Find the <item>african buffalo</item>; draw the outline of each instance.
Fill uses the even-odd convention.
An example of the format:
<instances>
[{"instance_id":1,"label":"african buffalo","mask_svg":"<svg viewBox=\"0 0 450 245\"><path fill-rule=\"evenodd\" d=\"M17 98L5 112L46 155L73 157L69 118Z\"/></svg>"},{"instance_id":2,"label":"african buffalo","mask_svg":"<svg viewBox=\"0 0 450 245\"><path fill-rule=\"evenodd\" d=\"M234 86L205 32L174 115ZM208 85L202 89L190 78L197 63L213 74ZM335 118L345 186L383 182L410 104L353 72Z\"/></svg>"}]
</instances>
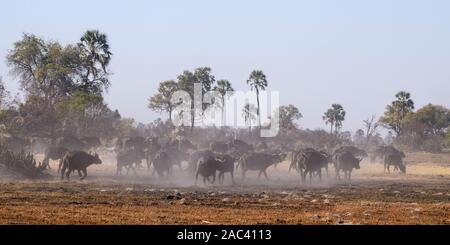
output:
<instances>
[{"instance_id":1,"label":"african buffalo","mask_svg":"<svg viewBox=\"0 0 450 245\"><path fill-rule=\"evenodd\" d=\"M139 167L142 161L145 157L144 153L138 150L136 150L132 149L127 151L121 152L119 152L116 157L117 165L116 175L120 175L124 167L127 171L126 175L127 173L128 175L130 169L132 169L136 175L136 167Z\"/></svg>"},{"instance_id":2,"label":"african buffalo","mask_svg":"<svg viewBox=\"0 0 450 245\"><path fill-rule=\"evenodd\" d=\"M82 151L75 151L66 154L63 159L62 162L61 178L64 179L64 175L66 176L68 181L70 179L70 175L73 171L77 170L82 172L83 174L80 179L81 180L85 179L87 176L87 167L88 167L93 164L101 164L102 162L98 155L96 153L92 155Z\"/></svg>"},{"instance_id":3,"label":"african buffalo","mask_svg":"<svg viewBox=\"0 0 450 245\"><path fill-rule=\"evenodd\" d=\"M217 159L219 162L216 166L217 170L219 173L219 183L222 184L223 184L224 180L224 177L225 173L230 173L231 179L233 184L235 184L234 177L234 163L236 160L236 159L229 155L221 155L223 156L218 156Z\"/></svg>"},{"instance_id":4,"label":"african buffalo","mask_svg":"<svg viewBox=\"0 0 450 245\"><path fill-rule=\"evenodd\" d=\"M217 159L213 157L209 157L211 158L200 158L197 165L198 165L196 174L195 179L195 184L197 184L198 177L200 174L203 178L203 181L206 186L207 181L212 184L214 184L216 177L216 173L218 166L221 162ZM212 180L209 178L212 177Z\"/></svg>"},{"instance_id":5,"label":"african buffalo","mask_svg":"<svg viewBox=\"0 0 450 245\"><path fill-rule=\"evenodd\" d=\"M70 150L64 147L50 147L45 150L45 155L42 163L44 167L50 169L49 161L52 160L62 160L65 155ZM62 166L62 162L60 161L58 168L58 174L60 171Z\"/></svg>"},{"instance_id":6,"label":"african buffalo","mask_svg":"<svg viewBox=\"0 0 450 245\"><path fill-rule=\"evenodd\" d=\"M259 171L258 178L259 179L262 173L267 178L265 179L269 179L266 172L267 168L282 161L284 158L284 156L276 154L256 153L248 153L250 154L245 154L239 159L238 163L237 168L240 166L242 171L242 175L244 179L246 175L246 172L250 170L253 171Z\"/></svg>"},{"instance_id":7,"label":"african buffalo","mask_svg":"<svg viewBox=\"0 0 450 245\"><path fill-rule=\"evenodd\" d=\"M340 173L341 169L343 171L345 175L345 179L350 180L351 180L351 176L353 169L360 169L360 163L362 159L358 158L355 157L351 152L347 151L348 152L343 152L339 153L335 156L336 158L335 166L336 172L336 177L339 181L340 177Z\"/></svg>"},{"instance_id":8,"label":"african buffalo","mask_svg":"<svg viewBox=\"0 0 450 245\"><path fill-rule=\"evenodd\" d=\"M401 153L403 152L391 152L385 155L384 166L384 170L386 173L386 169L390 174L390 166L394 166L395 167L394 170L399 169L402 173L406 173L406 166L403 162L404 154Z\"/></svg>"}]
</instances>

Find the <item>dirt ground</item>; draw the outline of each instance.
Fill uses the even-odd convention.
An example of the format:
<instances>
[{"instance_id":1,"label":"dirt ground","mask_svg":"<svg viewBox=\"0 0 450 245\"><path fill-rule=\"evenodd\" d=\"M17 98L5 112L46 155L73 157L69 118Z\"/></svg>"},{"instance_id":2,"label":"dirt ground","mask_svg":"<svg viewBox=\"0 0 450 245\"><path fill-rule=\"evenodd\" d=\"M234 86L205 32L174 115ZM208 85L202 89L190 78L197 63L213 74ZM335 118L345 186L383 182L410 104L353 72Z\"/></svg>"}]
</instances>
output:
<instances>
[{"instance_id":1,"label":"dirt ground","mask_svg":"<svg viewBox=\"0 0 450 245\"><path fill-rule=\"evenodd\" d=\"M4 177L0 183L0 224L450 224L450 154L437 154L416 153L407 155L407 174L384 173L382 164L365 163L355 173L351 182L336 181L333 176L334 170L330 169L330 178L325 178L323 182L316 180L311 184L301 184L298 174L288 171L289 162L283 163L269 171L270 180L257 180L255 173L243 181L238 171L236 178L238 184L233 186L227 181L224 186L205 186L201 183L194 185L194 179L184 172L176 171L171 179L158 179L145 169L140 169L136 175L116 177L114 173L114 163L112 156L105 157L104 164L89 169L89 178L83 182L77 181L75 177L71 182L61 182L53 171L55 178L47 181L14 181Z\"/></svg>"}]
</instances>

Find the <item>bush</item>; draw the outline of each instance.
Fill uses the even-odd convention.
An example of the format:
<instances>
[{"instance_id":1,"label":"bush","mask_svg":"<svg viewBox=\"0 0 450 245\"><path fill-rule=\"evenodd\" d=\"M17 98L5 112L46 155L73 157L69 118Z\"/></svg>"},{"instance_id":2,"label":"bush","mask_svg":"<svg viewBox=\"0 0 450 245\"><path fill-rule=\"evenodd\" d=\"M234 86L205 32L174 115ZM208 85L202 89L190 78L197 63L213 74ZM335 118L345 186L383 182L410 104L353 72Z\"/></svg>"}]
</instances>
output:
<instances>
[{"instance_id":1,"label":"bush","mask_svg":"<svg viewBox=\"0 0 450 245\"><path fill-rule=\"evenodd\" d=\"M450 131L449 129L444 139L443 140L443 145L447 147L450 147Z\"/></svg>"},{"instance_id":2,"label":"bush","mask_svg":"<svg viewBox=\"0 0 450 245\"><path fill-rule=\"evenodd\" d=\"M442 146L441 141L442 140L437 137L430 137L428 138L422 142L421 146L421 150L428 152L437 153L442 151Z\"/></svg>"},{"instance_id":3,"label":"bush","mask_svg":"<svg viewBox=\"0 0 450 245\"><path fill-rule=\"evenodd\" d=\"M19 153L15 153L10 150L2 145L0 145L0 164L5 165L7 169L13 172L18 173L22 175L27 178L33 178L31 179L41 178L47 176L44 172L46 168L43 164L37 164L32 154L23 152L23 151Z\"/></svg>"}]
</instances>

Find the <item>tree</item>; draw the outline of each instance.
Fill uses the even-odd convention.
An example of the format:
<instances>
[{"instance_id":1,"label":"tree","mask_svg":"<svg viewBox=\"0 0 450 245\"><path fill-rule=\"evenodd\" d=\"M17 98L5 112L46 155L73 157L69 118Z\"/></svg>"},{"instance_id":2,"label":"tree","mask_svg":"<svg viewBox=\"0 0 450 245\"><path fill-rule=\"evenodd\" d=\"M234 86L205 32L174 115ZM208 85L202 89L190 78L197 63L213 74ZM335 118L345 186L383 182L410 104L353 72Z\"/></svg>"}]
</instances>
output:
<instances>
[{"instance_id":1,"label":"tree","mask_svg":"<svg viewBox=\"0 0 450 245\"><path fill-rule=\"evenodd\" d=\"M384 116L381 117L379 121L384 127L395 132L398 137L402 131L402 121L408 114L414 110L414 103L411 98L410 93L403 91L396 94L396 100L386 107L386 112L385 110Z\"/></svg>"},{"instance_id":2,"label":"tree","mask_svg":"<svg viewBox=\"0 0 450 245\"><path fill-rule=\"evenodd\" d=\"M158 93L153 96L149 99L149 108L153 110L162 112L164 111L168 112L169 116L169 120L172 121L172 114L173 110L176 105L171 102L172 95L178 90L178 85L176 81L170 80L171 81L167 81L160 83L158 90Z\"/></svg>"},{"instance_id":3,"label":"tree","mask_svg":"<svg viewBox=\"0 0 450 245\"><path fill-rule=\"evenodd\" d=\"M56 106L55 114L62 125L61 129L63 134L70 134L77 135L80 137L95 134L99 135L102 129L97 127L97 125L102 125L104 129L106 124L102 121L106 119L110 120L111 111L104 102L102 96L96 94L83 92L79 91L70 96L65 98L59 102Z\"/></svg>"},{"instance_id":4,"label":"tree","mask_svg":"<svg viewBox=\"0 0 450 245\"><path fill-rule=\"evenodd\" d=\"M6 88L4 83L3 82L1 75L0 78L0 110L5 108L9 106L10 100L9 102L10 93Z\"/></svg>"},{"instance_id":5,"label":"tree","mask_svg":"<svg viewBox=\"0 0 450 245\"><path fill-rule=\"evenodd\" d=\"M80 51L80 55L82 63L80 76L81 80L78 84L78 89L85 92L100 94L110 86L110 82L108 78L109 74L107 68L111 60L112 53L111 53L106 34L101 33L97 30L88 30L82 36L78 45Z\"/></svg>"},{"instance_id":6,"label":"tree","mask_svg":"<svg viewBox=\"0 0 450 245\"><path fill-rule=\"evenodd\" d=\"M203 97L205 93L210 91L213 86L215 82L215 77L211 73L211 68L207 67L196 68L194 72L189 71L185 71L180 75L178 77L178 85L180 90L184 90L190 95L193 100L191 102L191 129L193 129L195 125L195 119L202 116L204 115L195 115L199 113L199 112L195 110L194 97L194 83L201 83L202 96L201 98L203 102ZM210 105L206 103L202 103L202 114L205 110L209 106Z\"/></svg>"},{"instance_id":7,"label":"tree","mask_svg":"<svg viewBox=\"0 0 450 245\"><path fill-rule=\"evenodd\" d=\"M33 35L28 34L24 34L21 40L15 43L13 49L7 54L7 63L12 69L12 73L19 77L22 89L29 95L38 96L42 97L47 104L47 107L50 108L63 98L77 91L101 95L104 89L107 89L110 85L107 68L111 59L111 54L106 35L96 31L87 31L82 37L77 45L71 45L63 46L59 43L54 41L46 41Z\"/></svg>"},{"instance_id":8,"label":"tree","mask_svg":"<svg viewBox=\"0 0 450 245\"><path fill-rule=\"evenodd\" d=\"M242 114L245 120L246 124L249 128L249 133L251 133L252 122L256 120L255 112L257 111L256 107L252 104L248 104L248 102L244 107L242 111Z\"/></svg>"},{"instance_id":9,"label":"tree","mask_svg":"<svg viewBox=\"0 0 450 245\"><path fill-rule=\"evenodd\" d=\"M411 117L407 118L410 120L413 120L418 122L423 125L424 133L430 135L441 136L445 136L446 130L450 125L450 110L445 107L429 104L413 113L411 113Z\"/></svg>"},{"instance_id":10,"label":"tree","mask_svg":"<svg viewBox=\"0 0 450 245\"><path fill-rule=\"evenodd\" d=\"M302 118L302 114L300 113L298 108L293 105L289 105L287 106L282 106L279 108L279 112L280 124L281 128L287 130L291 130L296 129L296 126L295 121L300 119Z\"/></svg>"},{"instance_id":11,"label":"tree","mask_svg":"<svg viewBox=\"0 0 450 245\"><path fill-rule=\"evenodd\" d=\"M333 135L333 128L335 129L336 135L339 130L342 126L342 124L345 119L346 113L342 105L338 104L333 104L331 108L326 111L323 117L323 121L324 120L326 124L330 124L330 134Z\"/></svg>"},{"instance_id":12,"label":"tree","mask_svg":"<svg viewBox=\"0 0 450 245\"><path fill-rule=\"evenodd\" d=\"M14 44L14 48L7 54L7 63L12 69L12 73L20 78L21 88L29 95L42 97L46 107L48 110L62 98L70 93L73 86L73 79L76 75L80 64L79 54L77 48L70 45L63 47L58 42L45 42L44 40L33 35L24 34L22 39Z\"/></svg>"},{"instance_id":13,"label":"tree","mask_svg":"<svg viewBox=\"0 0 450 245\"><path fill-rule=\"evenodd\" d=\"M365 131L362 129L358 129L355 133L353 137L353 140L356 144L361 145L365 144L367 139L366 140Z\"/></svg>"},{"instance_id":14,"label":"tree","mask_svg":"<svg viewBox=\"0 0 450 245\"><path fill-rule=\"evenodd\" d=\"M366 141L366 143L369 143L371 139L374 135L376 135L378 127L379 127L379 123L374 120L376 120L376 116L374 114L372 117L363 121L365 132L363 131L365 135Z\"/></svg>"},{"instance_id":15,"label":"tree","mask_svg":"<svg viewBox=\"0 0 450 245\"><path fill-rule=\"evenodd\" d=\"M77 126L83 131L92 125L92 118L97 123L98 113L102 113L102 121L106 112L111 112L103 102L102 92L109 87L107 67L111 59L111 54L107 40L106 35L96 31L87 31L76 45L68 45L64 46L55 41L46 41L34 35L24 34L21 40L15 43L13 49L8 52L7 63L14 75L19 78L21 88L25 93L25 103L18 103L18 108L20 115L24 120L24 131L30 134L46 137L54 137L60 132L71 127L67 127L69 112L65 116L65 111L60 108L63 104L77 103L82 99L96 98L95 102L91 100L82 111L75 111L72 115L83 119L85 123ZM58 109L63 113L58 113Z\"/></svg>"},{"instance_id":16,"label":"tree","mask_svg":"<svg viewBox=\"0 0 450 245\"><path fill-rule=\"evenodd\" d=\"M443 144L448 147L450 147L450 126L447 130L447 131L446 135L443 140Z\"/></svg>"},{"instance_id":17,"label":"tree","mask_svg":"<svg viewBox=\"0 0 450 245\"><path fill-rule=\"evenodd\" d=\"M225 113L225 98L228 92L230 92L234 91L234 90L231 85L231 83L227 80L219 80L213 90L217 91L219 93L220 97L220 104L222 119L222 126L225 126L226 122Z\"/></svg>"},{"instance_id":18,"label":"tree","mask_svg":"<svg viewBox=\"0 0 450 245\"><path fill-rule=\"evenodd\" d=\"M256 91L257 101L257 108L258 126L261 130L261 122L260 107L259 92L265 90L268 85L267 78L266 80L266 76L262 71L258 70L254 70L250 75L249 80L248 78L247 83L251 88L251 89Z\"/></svg>"}]
</instances>

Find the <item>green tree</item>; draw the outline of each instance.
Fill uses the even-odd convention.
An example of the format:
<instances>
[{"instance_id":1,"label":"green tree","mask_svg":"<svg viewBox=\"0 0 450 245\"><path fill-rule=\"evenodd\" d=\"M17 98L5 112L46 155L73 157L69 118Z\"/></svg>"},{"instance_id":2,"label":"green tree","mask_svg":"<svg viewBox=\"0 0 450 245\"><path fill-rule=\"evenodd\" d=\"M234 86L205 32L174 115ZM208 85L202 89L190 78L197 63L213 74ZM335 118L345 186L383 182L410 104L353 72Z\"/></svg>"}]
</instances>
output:
<instances>
[{"instance_id":1,"label":"green tree","mask_svg":"<svg viewBox=\"0 0 450 245\"><path fill-rule=\"evenodd\" d=\"M178 85L175 81L171 80L160 83L158 90L158 93L153 96L149 99L149 108L156 111L165 112L163 111L168 112L169 116L169 120L172 121L172 112L174 108L176 105L171 102L172 95L178 90Z\"/></svg>"},{"instance_id":2,"label":"green tree","mask_svg":"<svg viewBox=\"0 0 450 245\"><path fill-rule=\"evenodd\" d=\"M295 122L295 121L300 119L302 118L302 114L300 113L298 108L293 105L289 105L287 106L282 106L279 108L279 112L280 124L281 128L287 130L293 130L297 128Z\"/></svg>"},{"instance_id":3,"label":"green tree","mask_svg":"<svg viewBox=\"0 0 450 245\"><path fill-rule=\"evenodd\" d=\"M199 115L197 111L195 111L194 96L194 84L198 82L201 86L202 93L201 98L203 102L203 97L205 93L210 91L214 85L215 81L215 77L211 73L211 68L207 67L196 68L194 72L189 71L185 71L180 75L178 77L178 85L180 90L184 90L190 95L192 99L191 108L191 129L193 129L195 125L195 119L204 115ZM206 103L202 103L202 113L210 105Z\"/></svg>"},{"instance_id":4,"label":"green tree","mask_svg":"<svg viewBox=\"0 0 450 245\"><path fill-rule=\"evenodd\" d=\"M330 124L330 134L333 135L333 127L334 129L336 134L336 136L340 128L342 128L342 124L345 119L346 113L342 105L338 104L333 104L331 108L326 111L323 117L323 121L324 120L326 124Z\"/></svg>"},{"instance_id":5,"label":"green tree","mask_svg":"<svg viewBox=\"0 0 450 245\"><path fill-rule=\"evenodd\" d=\"M14 48L7 54L7 63L11 68L12 73L18 77L22 89L29 95L42 97L45 104L45 108L49 109L62 98L70 93L73 86L73 79L77 72L80 62L78 50L75 46L69 45L65 47L56 42L45 42L44 40L33 35L24 34L22 39L14 44Z\"/></svg>"},{"instance_id":6,"label":"green tree","mask_svg":"<svg viewBox=\"0 0 450 245\"><path fill-rule=\"evenodd\" d=\"M383 127L384 127L395 132L398 137L402 131L402 121L408 114L414 110L414 103L411 98L410 93L403 91L396 94L396 100L386 107L386 112L385 110L384 116L381 117L379 121Z\"/></svg>"},{"instance_id":7,"label":"green tree","mask_svg":"<svg viewBox=\"0 0 450 245\"><path fill-rule=\"evenodd\" d=\"M217 91L219 93L220 99L220 104L222 119L222 126L225 126L226 119L225 116L225 100L228 92L230 92L234 91L231 84L228 80L219 80L213 90Z\"/></svg>"},{"instance_id":8,"label":"green tree","mask_svg":"<svg viewBox=\"0 0 450 245\"><path fill-rule=\"evenodd\" d=\"M257 101L257 111L258 123L258 127L261 128L260 104L259 95L260 91L264 91L268 85L268 80L267 82L266 75L262 72L264 71L257 70L253 70L255 71L252 71L248 80L247 79L247 83L251 88L251 89L256 91Z\"/></svg>"},{"instance_id":9,"label":"green tree","mask_svg":"<svg viewBox=\"0 0 450 245\"><path fill-rule=\"evenodd\" d=\"M446 135L443 140L443 144L448 147L450 147L450 126L447 130L447 131Z\"/></svg>"},{"instance_id":10,"label":"green tree","mask_svg":"<svg viewBox=\"0 0 450 245\"><path fill-rule=\"evenodd\" d=\"M63 133L70 133L82 137L91 133L95 133L95 131L99 129L96 127L104 117L109 116L110 110L104 102L102 96L96 94L83 92L79 91L74 93L69 97L67 97L62 100L56 105L55 110L58 119L62 124L62 129Z\"/></svg>"},{"instance_id":11,"label":"green tree","mask_svg":"<svg viewBox=\"0 0 450 245\"><path fill-rule=\"evenodd\" d=\"M450 110L445 107L429 104L413 113L411 113L411 117L408 117L408 119L416 121L423 125L424 133L433 135L438 136L445 136L446 130L450 125Z\"/></svg>"},{"instance_id":12,"label":"green tree","mask_svg":"<svg viewBox=\"0 0 450 245\"><path fill-rule=\"evenodd\" d=\"M78 84L78 89L85 92L100 94L110 86L109 75L107 68L111 60L112 55L106 34L101 33L97 30L88 30L82 36L78 45L80 51L80 55L82 63L80 76L81 80Z\"/></svg>"}]
</instances>

